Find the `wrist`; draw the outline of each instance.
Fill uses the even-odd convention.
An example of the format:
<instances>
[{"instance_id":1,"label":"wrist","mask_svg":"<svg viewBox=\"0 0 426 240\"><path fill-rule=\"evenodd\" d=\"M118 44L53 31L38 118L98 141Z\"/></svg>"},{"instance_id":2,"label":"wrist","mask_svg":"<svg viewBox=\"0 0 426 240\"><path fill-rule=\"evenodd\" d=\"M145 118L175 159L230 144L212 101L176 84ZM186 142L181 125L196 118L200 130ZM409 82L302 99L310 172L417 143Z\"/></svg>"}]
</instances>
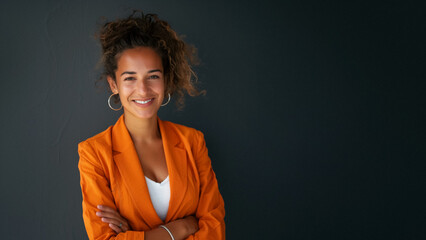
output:
<instances>
[{"instance_id":1,"label":"wrist","mask_svg":"<svg viewBox=\"0 0 426 240\"><path fill-rule=\"evenodd\" d=\"M159 227L165 230L169 235L171 239L171 240L175 240L174 236L170 230L164 225L160 225Z\"/></svg>"},{"instance_id":2,"label":"wrist","mask_svg":"<svg viewBox=\"0 0 426 240\"><path fill-rule=\"evenodd\" d=\"M179 219L172 222L170 222L164 225L171 231L171 232L175 238L176 239L181 239L185 238L190 234L187 234L187 230L185 222L183 219Z\"/></svg>"}]
</instances>

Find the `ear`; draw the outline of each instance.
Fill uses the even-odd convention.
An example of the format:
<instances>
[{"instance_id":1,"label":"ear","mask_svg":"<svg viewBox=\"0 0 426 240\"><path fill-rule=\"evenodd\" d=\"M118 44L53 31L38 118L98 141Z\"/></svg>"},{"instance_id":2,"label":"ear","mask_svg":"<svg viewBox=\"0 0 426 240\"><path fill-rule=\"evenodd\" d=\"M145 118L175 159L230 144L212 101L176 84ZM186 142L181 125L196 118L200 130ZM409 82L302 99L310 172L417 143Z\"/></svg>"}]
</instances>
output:
<instances>
[{"instance_id":1,"label":"ear","mask_svg":"<svg viewBox=\"0 0 426 240\"><path fill-rule=\"evenodd\" d=\"M118 88L116 83L113 79L112 77L108 76L107 75L107 80L108 82L112 93L117 94L118 92Z\"/></svg>"}]
</instances>

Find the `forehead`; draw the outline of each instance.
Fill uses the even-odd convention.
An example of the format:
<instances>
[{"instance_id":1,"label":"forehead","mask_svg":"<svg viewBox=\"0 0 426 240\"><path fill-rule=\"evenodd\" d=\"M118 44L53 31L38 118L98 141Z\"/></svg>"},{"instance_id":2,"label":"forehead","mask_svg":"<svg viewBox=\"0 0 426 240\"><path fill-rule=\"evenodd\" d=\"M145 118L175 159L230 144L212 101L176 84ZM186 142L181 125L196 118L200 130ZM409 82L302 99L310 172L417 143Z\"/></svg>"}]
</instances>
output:
<instances>
[{"instance_id":1,"label":"forehead","mask_svg":"<svg viewBox=\"0 0 426 240\"><path fill-rule=\"evenodd\" d=\"M146 47L136 47L138 48L128 49L123 51L117 61L117 72L124 71L129 71L129 70L137 72L141 72L148 71L154 69L159 69L163 70L162 62L161 58L152 48Z\"/></svg>"}]
</instances>

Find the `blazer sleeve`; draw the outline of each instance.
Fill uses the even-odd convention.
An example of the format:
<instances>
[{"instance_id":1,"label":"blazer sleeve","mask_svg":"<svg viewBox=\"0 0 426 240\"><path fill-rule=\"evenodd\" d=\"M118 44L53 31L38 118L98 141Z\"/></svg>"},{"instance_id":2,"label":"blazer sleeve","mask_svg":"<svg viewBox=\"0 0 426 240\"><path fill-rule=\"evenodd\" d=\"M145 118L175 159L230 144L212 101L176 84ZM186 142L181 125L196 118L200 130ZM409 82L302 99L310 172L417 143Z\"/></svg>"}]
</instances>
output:
<instances>
[{"instance_id":1,"label":"blazer sleeve","mask_svg":"<svg viewBox=\"0 0 426 240\"><path fill-rule=\"evenodd\" d=\"M78 150L80 158L78 165L80 173L80 181L82 192L83 202L82 200L83 218L87 233L90 240L97 240L114 239L119 240L124 239L129 240L144 239L144 231L128 231L124 233L120 233L117 235L108 225L108 223L102 222L100 217L96 216L97 209L97 205L102 204L117 209L115 205L114 198L112 194L109 181L106 176L105 172L99 160L99 156L93 147L86 141L78 144Z\"/></svg>"},{"instance_id":2,"label":"blazer sleeve","mask_svg":"<svg viewBox=\"0 0 426 240\"><path fill-rule=\"evenodd\" d=\"M224 202L222 197L219 191L217 179L211 165L211 161L208 155L208 151L205 143L204 136L200 131L197 131L197 147L194 155L196 164L198 169L201 186L200 196L197 210L196 211L196 216L199 221L199 231L187 238L193 240L204 239L220 240L225 239L225 224L224 219L225 215Z\"/></svg>"}]
</instances>

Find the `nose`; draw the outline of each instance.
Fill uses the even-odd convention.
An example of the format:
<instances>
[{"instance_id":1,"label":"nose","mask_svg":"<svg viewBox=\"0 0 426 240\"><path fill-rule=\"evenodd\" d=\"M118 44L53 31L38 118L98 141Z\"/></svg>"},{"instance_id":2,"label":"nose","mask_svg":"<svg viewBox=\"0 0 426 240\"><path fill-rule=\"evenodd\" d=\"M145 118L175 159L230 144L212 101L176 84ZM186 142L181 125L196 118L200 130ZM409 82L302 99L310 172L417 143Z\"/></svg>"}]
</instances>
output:
<instances>
[{"instance_id":1,"label":"nose","mask_svg":"<svg viewBox=\"0 0 426 240\"><path fill-rule=\"evenodd\" d=\"M136 87L138 89L136 89L138 93L142 94L143 95L144 95L149 92L149 88L148 83L143 79L141 79L137 82Z\"/></svg>"}]
</instances>

